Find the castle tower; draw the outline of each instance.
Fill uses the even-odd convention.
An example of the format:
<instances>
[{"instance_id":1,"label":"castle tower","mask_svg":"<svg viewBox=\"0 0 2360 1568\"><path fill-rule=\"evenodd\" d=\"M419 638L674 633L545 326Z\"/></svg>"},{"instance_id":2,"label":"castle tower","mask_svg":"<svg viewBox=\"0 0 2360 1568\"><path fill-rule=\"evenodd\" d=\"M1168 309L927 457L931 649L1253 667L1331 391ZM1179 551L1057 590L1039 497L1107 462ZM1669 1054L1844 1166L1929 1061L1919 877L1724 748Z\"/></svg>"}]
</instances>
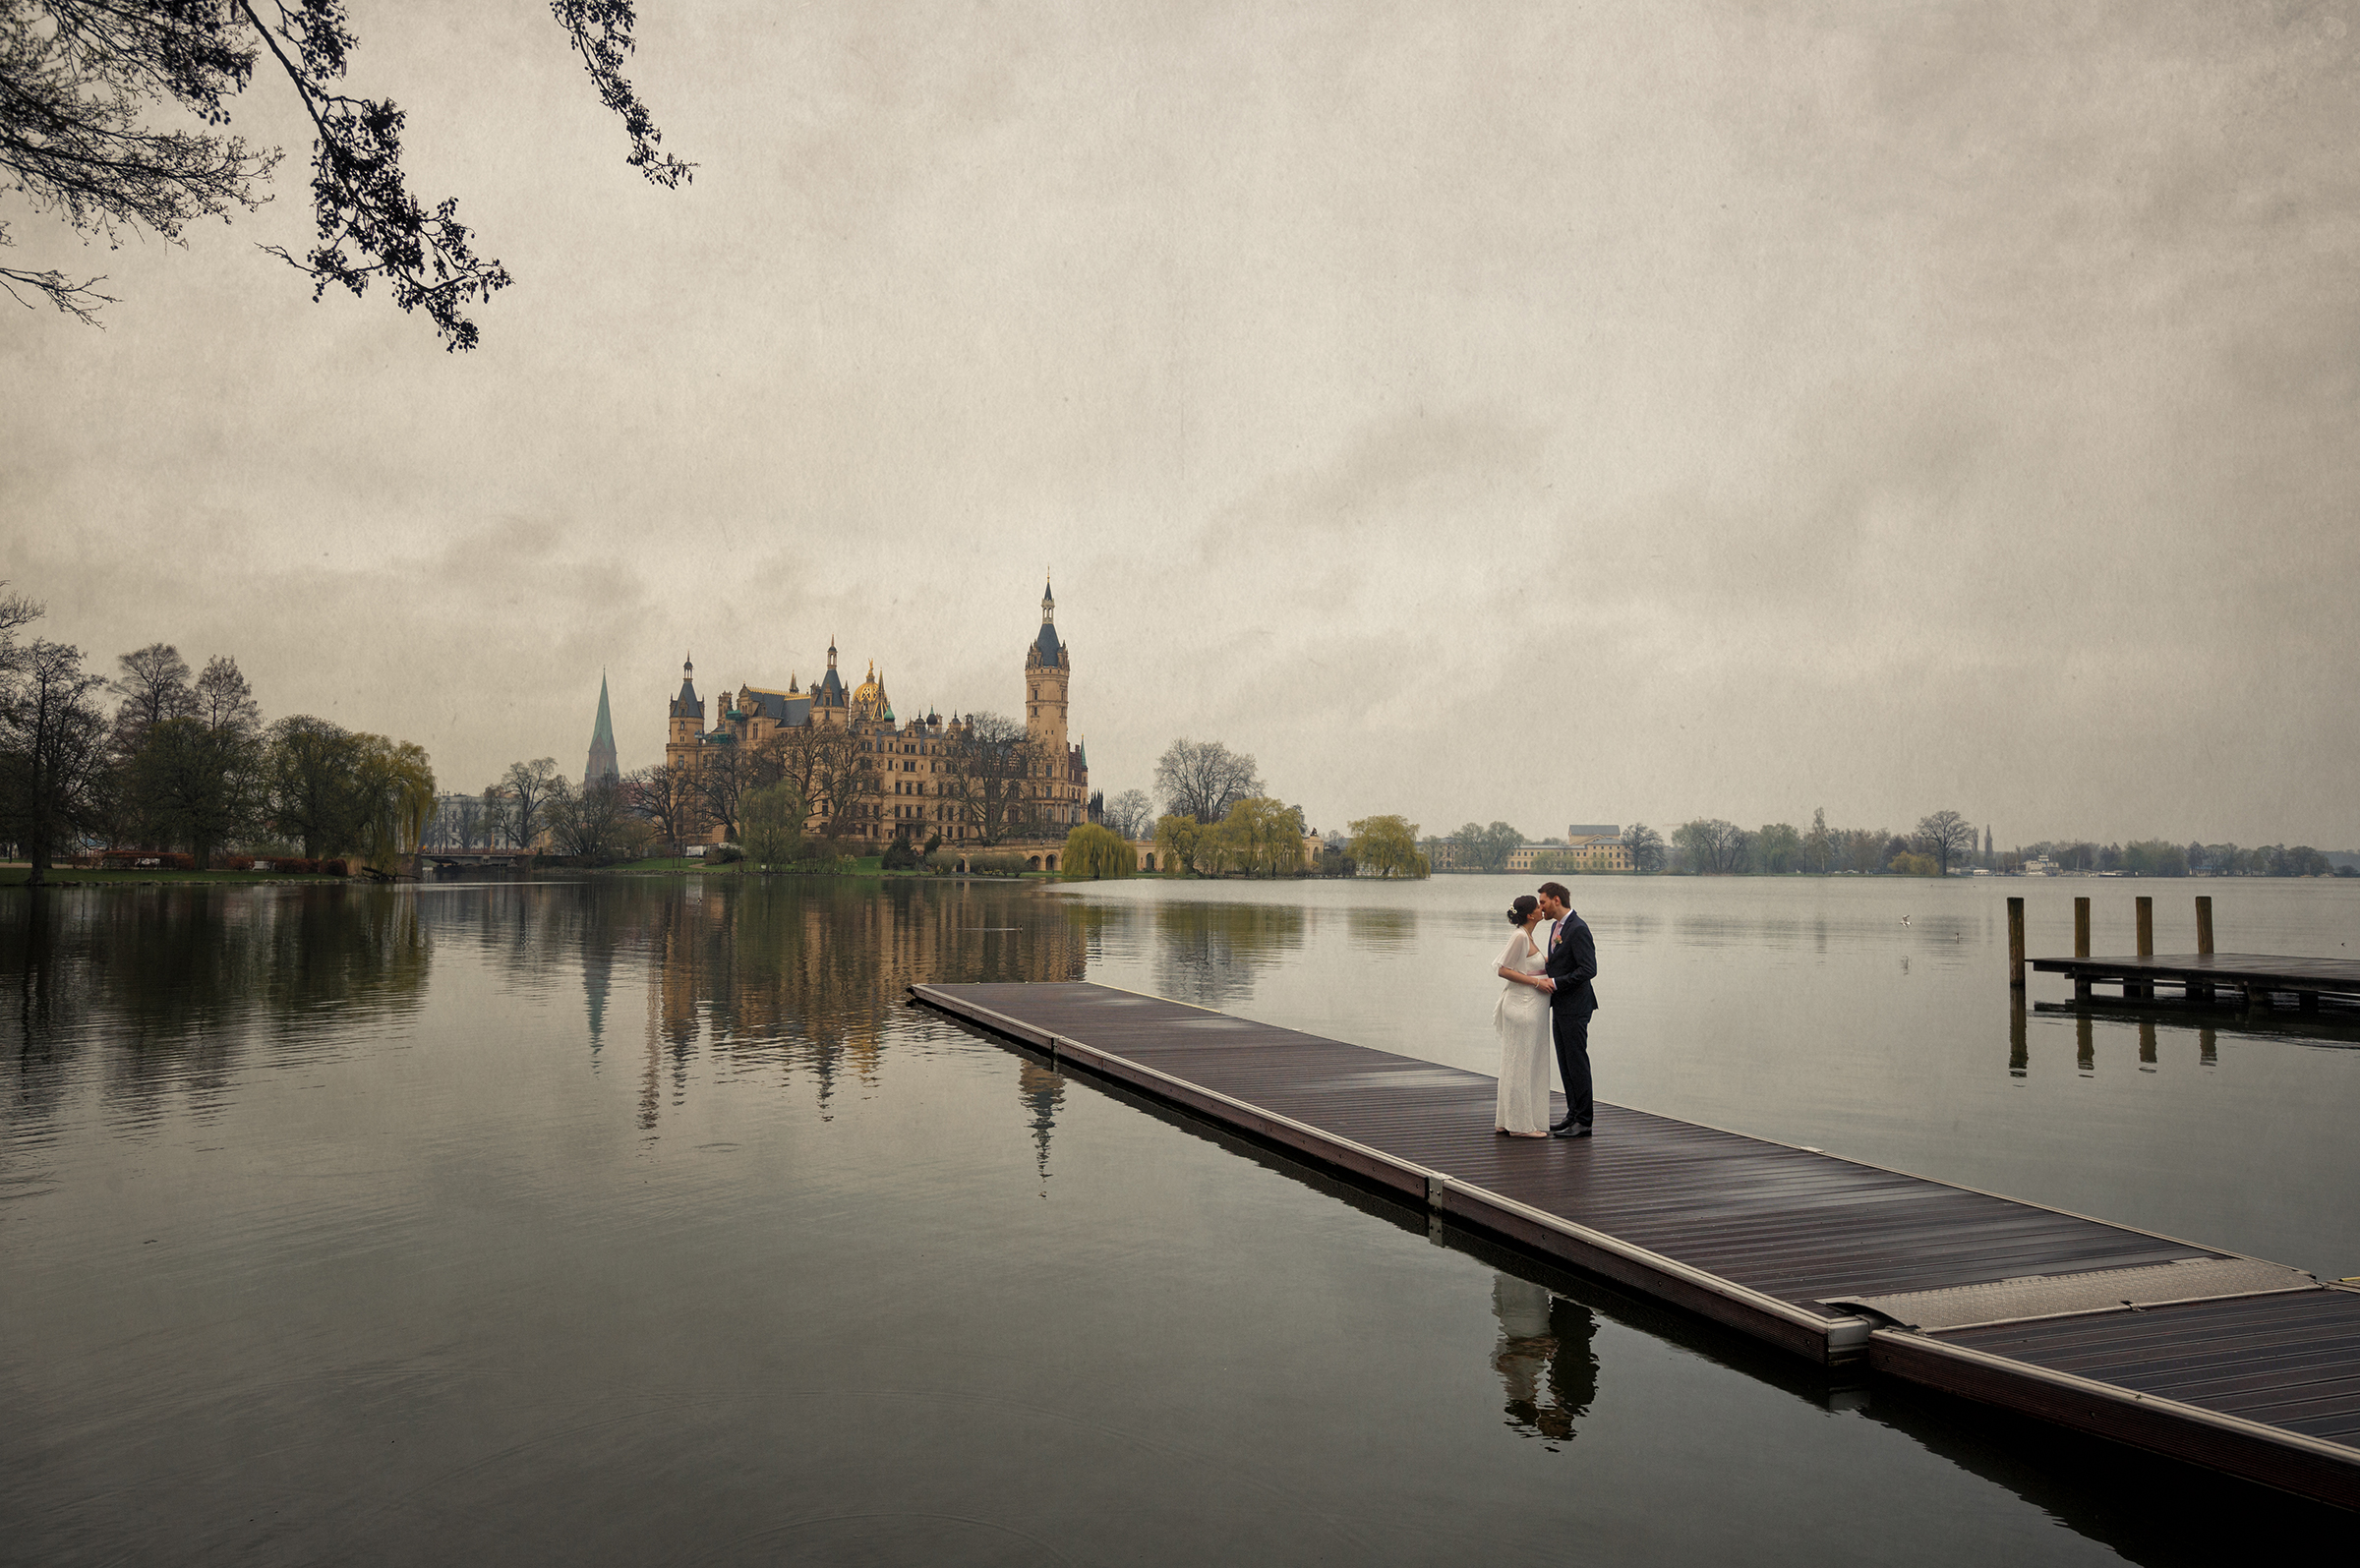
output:
<instances>
[{"instance_id":1,"label":"castle tower","mask_svg":"<svg viewBox=\"0 0 2360 1568\"><path fill-rule=\"evenodd\" d=\"M670 705L668 724L668 755L678 748L693 748L704 728L705 704L696 694L693 684L693 663L684 659L682 682L678 693Z\"/></svg>"},{"instance_id":2,"label":"castle tower","mask_svg":"<svg viewBox=\"0 0 2360 1568\"><path fill-rule=\"evenodd\" d=\"M1028 738L1049 757L1063 759L1068 753L1068 704L1070 673L1070 650L1063 645L1053 623L1054 602L1050 588L1044 583L1039 633L1027 653L1025 677L1027 689L1026 724Z\"/></svg>"},{"instance_id":3,"label":"castle tower","mask_svg":"<svg viewBox=\"0 0 2360 1568\"><path fill-rule=\"evenodd\" d=\"M615 780L620 776L612 727L608 683L603 669L601 690L583 782L584 789L603 780Z\"/></svg>"},{"instance_id":4,"label":"castle tower","mask_svg":"<svg viewBox=\"0 0 2360 1568\"><path fill-rule=\"evenodd\" d=\"M832 637L826 656L826 669L810 689L813 723L845 724L848 720L849 693L837 669L838 652Z\"/></svg>"}]
</instances>

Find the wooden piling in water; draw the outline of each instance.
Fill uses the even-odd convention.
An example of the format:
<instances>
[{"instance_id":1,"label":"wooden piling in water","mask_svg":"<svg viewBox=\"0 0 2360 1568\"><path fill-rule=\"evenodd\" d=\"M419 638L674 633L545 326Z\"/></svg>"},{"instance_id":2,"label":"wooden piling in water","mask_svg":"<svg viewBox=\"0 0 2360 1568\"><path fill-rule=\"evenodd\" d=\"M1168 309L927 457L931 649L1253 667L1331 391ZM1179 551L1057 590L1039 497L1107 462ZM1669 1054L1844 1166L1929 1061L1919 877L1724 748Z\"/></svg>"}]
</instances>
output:
<instances>
[{"instance_id":1,"label":"wooden piling in water","mask_svg":"<svg viewBox=\"0 0 2360 1568\"><path fill-rule=\"evenodd\" d=\"M2140 957L2154 957L2153 897L2138 895L2135 899L2135 918L2137 953ZM2152 998L2154 990L2150 983L2125 983L2125 997Z\"/></svg>"},{"instance_id":2,"label":"wooden piling in water","mask_svg":"<svg viewBox=\"0 0 2360 1568\"><path fill-rule=\"evenodd\" d=\"M2021 897L2009 897L2007 900L2009 968L2009 985L2012 990L2021 993L2025 988L2026 940L2025 935L2025 900Z\"/></svg>"},{"instance_id":3,"label":"wooden piling in water","mask_svg":"<svg viewBox=\"0 0 2360 1568\"><path fill-rule=\"evenodd\" d=\"M2197 934L2197 952L2201 957L2214 954L2212 896L2197 896L2195 900ZM2188 1000L2211 1002L2214 989L2210 984L2191 981L2185 989Z\"/></svg>"},{"instance_id":4,"label":"wooden piling in water","mask_svg":"<svg viewBox=\"0 0 2360 1568\"><path fill-rule=\"evenodd\" d=\"M2086 958L2091 956L2091 900L2087 897L2076 897L2074 903L2075 958ZM2075 980L2075 1000L2086 1001L2091 997L2090 981L2077 976Z\"/></svg>"}]
</instances>

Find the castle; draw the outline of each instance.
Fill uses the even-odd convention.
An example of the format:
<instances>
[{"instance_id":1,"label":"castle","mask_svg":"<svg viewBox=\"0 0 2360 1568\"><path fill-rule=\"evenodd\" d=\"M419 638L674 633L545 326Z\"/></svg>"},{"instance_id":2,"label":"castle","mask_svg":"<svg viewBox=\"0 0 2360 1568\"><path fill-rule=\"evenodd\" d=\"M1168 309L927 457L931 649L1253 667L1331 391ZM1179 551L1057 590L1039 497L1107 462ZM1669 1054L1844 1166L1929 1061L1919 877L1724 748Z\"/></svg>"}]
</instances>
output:
<instances>
[{"instance_id":1,"label":"castle","mask_svg":"<svg viewBox=\"0 0 2360 1568\"><path fill-rule=\"evenodd\" d=\"M973 720L932 714L900 722L872 660L862 683L848 689L838 670L838 651L831 638L824 671L806 692L792 673L786 690L744 685L722 696L718 722L708 728L706 702L693 687L693 662L684 662L681 685L669 706L666 764L706 768L724 747L745 755L805 728L842 730L856 749L856 792L841 805L843 837L878 841L902 838L971 842L980 837L949 787L950 754L970 733ZM1071 652L1055 628L1053 593L1044 584L1039 630L1025 655L1025 735L1034 759L1024 791L1027 823L1039 838L1061 840L1071 826L1094 818L1085 747L1068 739ZM823 829L832 819L826 802L813 801L810 826ZM707 838L720 842L726 830L715 826Z\"/></svg>"}]
</instances>

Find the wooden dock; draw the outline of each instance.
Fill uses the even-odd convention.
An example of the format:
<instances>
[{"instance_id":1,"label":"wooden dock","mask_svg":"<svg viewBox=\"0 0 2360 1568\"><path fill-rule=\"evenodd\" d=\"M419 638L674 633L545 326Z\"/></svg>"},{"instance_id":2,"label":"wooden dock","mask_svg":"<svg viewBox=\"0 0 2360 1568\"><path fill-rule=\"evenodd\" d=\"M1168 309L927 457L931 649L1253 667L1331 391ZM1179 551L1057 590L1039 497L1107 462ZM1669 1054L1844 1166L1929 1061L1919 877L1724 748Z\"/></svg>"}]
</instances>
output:
<instances>
[{"instance_id":1,"label":"wooden dock","mask_svg":"<svg viewBox=\"0 0 2360 1568\"><path fill-rule=\"evenodd\" d=\"M2036 958L2030 964L2036 971L2065 974L2074 980L2077 996L2088 997L2094 984L2119 984L2126 999L2153 998L2157 982L2178 987L2192 1001L2213 1000L2225 994L2260 1012L2272 1009L2278 996L2290 996L2301 1012L2318 1013L2323 997L2360 1002L2360 961L2264 955L2199 953L2174 955L2092 956Z\"/></svg>"},{"instance_id":2,"label":"wooden dock","mask_svg":"<svg viewBox=\"0 0 2360 1568\"><path fill-rule=\"evenodd\" d=\"M1493 1132L1495 1078L1091 983L913 985L915 999L1076 1069L1118 1081L1543 1255L1742 1330L1823 1365L1854 1364L2348 1508L2360 1509L2360 1293L2279 1265L1801 1148L1601 1103L1593 1139L1505 1139Z\"/></svg>"}]
</instances>

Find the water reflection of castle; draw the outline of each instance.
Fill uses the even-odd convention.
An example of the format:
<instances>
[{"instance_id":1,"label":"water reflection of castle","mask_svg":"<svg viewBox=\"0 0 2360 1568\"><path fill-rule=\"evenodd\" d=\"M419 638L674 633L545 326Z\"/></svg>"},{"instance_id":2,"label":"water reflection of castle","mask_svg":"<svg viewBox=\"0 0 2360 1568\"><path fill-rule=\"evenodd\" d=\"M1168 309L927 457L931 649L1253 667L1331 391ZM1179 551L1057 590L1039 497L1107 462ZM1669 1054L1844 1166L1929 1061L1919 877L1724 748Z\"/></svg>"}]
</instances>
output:
<instances>
[{"instance_id":1,"label":"water reflection of castle","mask_svg":"<svg viewBox=\"0 0 2360 1568\"><path fill-rule=\"evenodd\" d=\"M1020 1097L1032 1114L1031 1124L1036 1150L1036 1165L1041 1185L1040 1196L1047 1197L1048 1158L1056 1109L1062 1105L1065 1079L1058 1072L1026 1059L1020 1059L1018 1081Z\"/></svg>"},{"instance_id":2,"label":"water reflection of castle","mask_svg":"<svg viewBox=\"0 0 2360 1568\"><path fill-rule=\"evenodd\" d=\"M686 1064L698 1048L745 1063L766 1062L810 1073L823 1119L842 1077L872 1083L880 1069L889 1017L903 1010L909 984L920 980L1069 980L1082 978L1086 956L1080 912L1063 902L970 884L932 885L712 879L673 888L644 912L654 972L648 994L646 1081L641 1098L641 1126L652 1128L661 1111L666 1059L670 1061L675 1104L685 1091ZM1046 1132L1059 1090L1026 1081L1019 1088L1034 1108L1044 1178Z\"/></svg>"}]
</instances>

